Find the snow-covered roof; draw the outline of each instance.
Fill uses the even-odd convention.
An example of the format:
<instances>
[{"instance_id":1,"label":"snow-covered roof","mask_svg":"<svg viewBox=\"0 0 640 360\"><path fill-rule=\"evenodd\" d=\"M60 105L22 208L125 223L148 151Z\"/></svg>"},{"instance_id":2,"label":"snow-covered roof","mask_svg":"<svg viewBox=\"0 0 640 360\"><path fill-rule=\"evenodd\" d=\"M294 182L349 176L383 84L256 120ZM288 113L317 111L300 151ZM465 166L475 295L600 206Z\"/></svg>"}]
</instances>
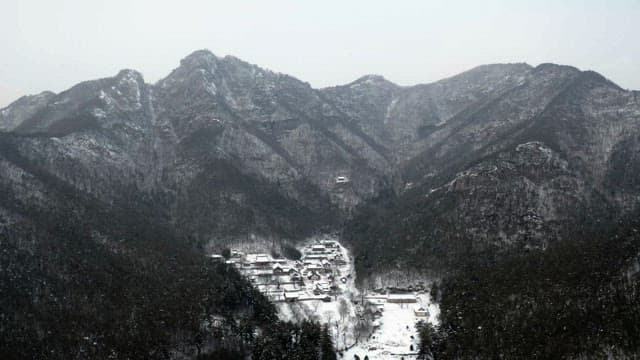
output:
<instances>
[{"instance_id":1,"label":"snow-covered roof","mask_svg":"<svg viewBox=\"0 0 640 360\"><path fill-rule=\"evenodd\" d=\"M281 286L282 290L286 292L293 292L300 291L300 290L296 285L292 284L284 284L282 285Z\"/></svg>"},{"instance_id":2,"label":"snow-covered roof","mask_svg":"<svg viewBox=\"0 0 640 360\"><path fill-rule=\"evenodd\" d=\"M285 292L284 294L285 298L290 299L296 299L300 297L301 295L300 291L294 291L292 292Z\"/></svg>"},{"instance_id":3,"label":"snow-covered roof","mask_svg":"<svg viewBox=\"0 0 640 360\"><path fill-rule=\"evenodd\" d=\"M389 294L387 298L387 302L409 303L413 303L418 301L415 295L411 294Z\"/></svg>"},{"instance_id":4,"label":"snow-covered roof","mask_svg":"<svg viewBox=\"0 0 640 360\"><path fill-rule=\"evenodd\" d=\"M416 296L412 294L389 294L387 297L387 299L416 299Z\"/></svg>"},{"instance_id":5,"label":"snow-covered roof","mask_svg":"<svg viewBox=\"0 0 640 360\"><path fill-rule=\"evenodd\" d=\"M273 275L273 271L271 270L260 270L256 269L251 272L252 275L257 276L266 276Z\"/></svg>"},{"instance_id":6,"label":"snow-covered roof","mask_svg":"<svg viewBox=\"0 0 640 360\"><path fill-rule=\"evenodd\" d=\"M231 250L230 252L232 256L237 255L245 255L245 253L241 251L237 250Z\"/></svg>"},{"instance_id":7,"label":"snow-covered roof","mask_svg":"<svg viewBox=\"0 0 640 360\"><path fill-rule=\"evenodd\" d=\"M248 262L255 263L269 263L273 261L267 254L247 254L246 259Z\"/></svg>"},{"instance_id":8,"label":"snow-covered roof","mask_svg":"<svg viewBox=\"0 0 640 360\"><path fill-rule=\"evenodd\" d=\"M320 253L316 253L314 254L309 254L305 255L305 261L306 259L317 260L326 259L328 255Z\"/></svg>"}]
</instances>

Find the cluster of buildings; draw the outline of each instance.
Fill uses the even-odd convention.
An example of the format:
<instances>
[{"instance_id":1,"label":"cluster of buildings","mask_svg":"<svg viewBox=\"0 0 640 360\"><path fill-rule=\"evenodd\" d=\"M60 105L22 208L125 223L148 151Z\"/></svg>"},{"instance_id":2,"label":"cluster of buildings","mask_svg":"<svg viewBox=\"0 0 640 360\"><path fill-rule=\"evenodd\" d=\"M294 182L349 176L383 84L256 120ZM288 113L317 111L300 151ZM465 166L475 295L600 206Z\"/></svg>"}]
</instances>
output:
<instances>
[{"instance_id":1,"label":"cluster of buildings","mask_svg":"<svg viewBox=\"0 0 640 360\"><path fill-rule=\"evenodd\" d=\"M342 291L342 287L351 276L348 272L348 263L345 250L336 241L324 240L306 246L301 250L302 256L299 260L293 260L278 258L262 253L244 253L240 251L232 250L227 260L220 255L212 255L211 258L218 261L225 261L235 267L254 284L256 288L274 302L292 302L310 300L318 300L329 302Z\"/></svg>"}]
</instances>

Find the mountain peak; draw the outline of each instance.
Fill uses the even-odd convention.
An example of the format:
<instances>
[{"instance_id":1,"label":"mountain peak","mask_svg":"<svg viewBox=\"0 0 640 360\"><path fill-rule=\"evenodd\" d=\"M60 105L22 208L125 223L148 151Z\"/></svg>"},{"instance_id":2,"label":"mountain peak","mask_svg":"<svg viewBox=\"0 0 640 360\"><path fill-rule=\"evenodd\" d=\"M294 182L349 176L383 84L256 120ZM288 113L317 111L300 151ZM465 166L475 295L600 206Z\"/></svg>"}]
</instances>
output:
<instances>
[{"instance_id":1,"label":"mountain peak","mask_svg":"<svg viewBox=\"0 0 640 360\"><path fill-rule=\"evenodd\" d=\"M217 58L210 50L206 49L200 49L194 51L190 54L185 57L185 59L196 58Z\"/></svg>"},{"instance_id":2,"label":"mountain peak","mask_svg":"<svg viewBox=\"0 0 640 360\"><path fill-rule=\"evenodd\" d=\"M11 103L4 108L0 110L7 110L13 106L28 102L28 101L41 99L46 98L50 98L56 95L54 92L50 91L46 90L48 91L43 91L37 94L33 94L27 95L22 96Z\"/></svg>"},{"instance_id":3,"label":"mountain peak","mask_svg":"<svg viewBox=\"0 0 640 360\"><path fill-rule=\"evenodd\" d=\"M530 64L524 63L497 63L480 65L461 73L454 76L453 77L475 76L479 74L499 76L501 74L506 74L521 73L526 72L534 68Z\"/></svg>"},{"instance_id":4,"label":"mountain peak","mask_svg":"<svg viewBox=\"0 0 640 360\"><path fill-rule=\"evenodd\" d=\"M580 72L578 68L571 66L552 63L541 63L533 69L534 72L539 73L561 73L576 74Z\"/></svg>"},{"instance_id":5,"label":"mountain peak","mask_svg":"<svg viewBox=\"0 0 640 360\"><path fill-rule=\"evenodd\" d=\"M591 70L587 70L582 72L581 77L583 82L588 82L595 85L597 84L606 85L610 86L619 90L623 90L621 87L601 74L597 72Z\"/></svg>"},{"instance_id":6,"label":"mountain peak","mask_svg":"<svg viewBox=\"0 0 640 360\"><path fill-rule=\"evenodd\" d=\"M546 63L541 63L534 68L537 70L543 70L553 68L559 68L563 69L579 71L577 68L572 66L559 64L548 62Z\"/></svg>"},{"instance_id":7,"label":"mountain peak","mask_svg":"<svg viewBox=\"0 0 640 360\"><path fill-rule=\"evenodd\" d=\"M366 74L358 79L357 81L387 81L382 75L376 74Z\"/></svg>"},{"instance_id":8,"label":"mountain peak","mask_svg":"<svg viewBox=\"0 0 640 360\"><path fill-rule=\"evenodd\" d=\"M389 81L381 75L375 74L368 74L359 78L351 84L373 84L388 83L392 83Z\"/></svg>"},{"instance_id":9,"label":"mountain peak","mask_svg":"<svg viewBox=\"0 0 640 360\"><path fill-rule=\"evenodd\" d=\"M579 84L589 84L590 86L601 85L606 85L622 90L619 86L599 73L591 70L585 70L583 71L578 68L571 66L552 63L542 63L535 67L534 71L541 73L566 73L576 75Z\"/></svg>"},{"instance_id":10,"label":"mountain peak","mask_svg":"<svg viewBox=\"0 0 640 360\"><path fill-rule=\"evenodd\" d=\"M218 61L218 57L217 57L210 51L206 49L202 49L193 52L179 62L182 67L189 67L193 68L204 67L208 67L214 63Z\"/></svg>"},{"instance_id":11,"label":"mountain peak","mask_svg":"<svg viewBox=\"0 0 640 360\"><path fill-rule=\"evenodd\" d=\"M129 79L133 80L137 82L144 82L143 76L139 71L131 69L123 69L118 72L118 73L115 78L118 79Z\"/></svg>"},{"instance_id":12,"label":"mountain peak","mask_svg":"<svg viewBox=\"0 0 640 360\"><path fill-rule=\"evenodd\" d=\"M0 131L11 131L21 124L24 120L32 116L45 106L56 94L50 91L45 91L35 95L27 95L21 97L4 108L0 110Z\"/></svg>"},{"instance_id":13,"label":"mountain peak","mask_svg":"<svg viewBox=\"0 0 640 360\"><path fill-rule=\"evenodd\" d=\"M227 55L223 57L223 60L228 62L245 64L250 65L249 63L233 55Z\"/></svg>"}]
</instances>

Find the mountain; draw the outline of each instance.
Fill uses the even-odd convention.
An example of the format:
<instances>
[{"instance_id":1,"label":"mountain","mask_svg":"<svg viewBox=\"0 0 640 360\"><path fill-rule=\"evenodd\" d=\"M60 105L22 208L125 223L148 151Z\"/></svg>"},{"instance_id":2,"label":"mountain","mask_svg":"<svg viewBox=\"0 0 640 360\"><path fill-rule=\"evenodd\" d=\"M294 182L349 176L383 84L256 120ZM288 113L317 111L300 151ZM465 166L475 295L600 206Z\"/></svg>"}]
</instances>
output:
<instances>
[{"instance_id":1,"label":"mountain","mask_svg":"<svg viewBox=\"0 0 640 360\"><path fill-rule=\"evenodd\" d=\"M636 180L631 176L637 159L640 124L640 103L635 92L625 91L596 73L550 64L544 64L534 68L525 68L514 83L473 102L436 126L419 141L422 150L399 167L400 188L379 205L362 211L346 230L354 243L363 246L363 266L380 268L384 264L394 267L396 262L416 268L442 268L463 256L469 256L487 249L544 248L550 243L561 240L591 221L607 222L625 215L637 208L638 196Z\"/></svg>"},{"instance_id":2,"label":"mountain","mask_svg":"<svg viewBox=\"0 0 640 360\"><path fill-rule=\"evenodd\" d=\"M287 75L273 72L230 56L220 57L204 49L188 55L166 78L149 85L136 70L123 70L113 77L83 82L58 94L48 92L21 98L0 111L0 236L3 293L14 294L2 304L14 314L0 331L17 348L27 348L25 339L39 339L34 351L53 351L60 356L89 348L74 339L69 349L47 347L49 338L100 339L97 355L113 350L131 357L162 357L146 350L166 344L166 351L200 352L197 323L213 316L224 316L231 323L246 322L244 330L231 326L233 352L251 344L243 335L273 321L274 311L233 272L222 266L208 264L201 255L236 243L251 243L266 250L320 231L340 231L354 252L358 279L363 286L400 286L443 277L443 310L473 311L458 302L476 272L483 286L490 288L499 271L511 272L517 262L549 264L571 272L598 256L596 249L609 251L590 271L608 274L592 284L599 291L611 286L626 293L621 274L637 274L632 265L637 257L634 219L640 198L640 93L624 90L597 73L554 64L488 64L430 84L399 86L378 75L367 75L345 85L320 89ZM138 346L123 346L123 338L108 335L117 331L94 309L104 309L119 330L132 324L155 331L129 334ZM548 288L566 290L570 284L585 284L593 273L584 273L580 279L556 277ZM45 330L67 313L78 311L79 318L64 318L64 324L77 324L48 335ZM524 295L526 282L535 283L532 270L513 281ZM177 338L163 331L159 311L180 314L166 319ZM444 316L449 330L481 326L477 321L462 324ZM474 345L470 338L445 336L445 343ZM169 307L167 293L180 293L179 308ZM595 307L599 304L582 292L573 294ZM92 317L100 320L95 329L75 325L91 322ZM567 256L566 266L556 265L557 254ZM216 282L210 292L200 290L210 281ZM465 348L454 354L474 357ZM519 348L517 338L509 346Z\"/></svg>"},{"instance_id":3,"label":"mountain","mask_svg":"<svg viewBox=\"0 0 640 360\"><path fill-rule=\"evenodd\" d=\"M162 219L199 246L215 246L240 239L296 238L321 228L335 229L355 211L356 216L345 229L369 263L392 263L405 254L430 254L442 262L464 250L514 246L542 247L565 236L586 217L613 218L633 210L638 202L638 185L635 179L638 142L638 93L623 90L597 73L559 65L498 64L481 66L432 84L401 87L377 75L366 75L349 84L318 90L288 75L275 73L230 56L221 58L204 49L187 56L175 70L155 84L147 84L136 70L123 70L114 77L81 83L59 94L48 93L22 98L1 111L2 142L22 163L5 158L5 174L41 172L107 204L126 200L130 192L144 199ZM32 190L15 175L3 179L11 192L44 193L35 205L30 197L21 198L25 206L50 206L46 181ZM367 211L379 195L393 194L380 209ZM371 220L372 212L383 212L381 219Z\"/></svg>"},{"instance_id":4,"label":"mountain","mask_svg":"<svg viewBox=\"0 0 640 360\"><path fill-rule=\"evenodd\" d=\"M356 269L362 286L370 288L405 287L431 280L431 297L440 303L440 325L421 332L421 353L427 358L450 359L534 359L635 358L639 352L640 319L638 310L640 245L637 171L640 151L640 105L637 92L625 91L597 73L547 63L518 74L514 82L495 92L484 92L424 132L409 131L406 142L415 148L408 160L400 161L394 187L381 191L378 197L362 205L342 232L356 253Z\"/></svg>"},{"instance_id":5,"label":"mountain","mask_svg":"<svg viewBox=\"0 0 640 360\"><path fill-rule=\"evenodd\" d=\"M0 131L9 131L13 130L21 123L28 118L32 117L35 113L48 103L48 101L56 94L46 91L40 94L31 96L24 96L14 102L8 107L0 112Z\"/></svg>"},{"instance_id":6,"label":"mountain","mask_svg":"<svg viewBox=\"0 0 640 360\"><path fill-rule=\"evenodd\" d=\"M159 210L173 223L203 243L219 243L241 234L267 237L271 234L296 236L333 222L340 210L333 207L347 209L374 193L385 181L386 160L364 134L359 134L308 85L291 77L264 70L231 57L219 58L207 51L198 51L183 60L179 68L155 85L146 84L138 72L123 69L116 77L85 82L57 95L47 94L44 99L21 99L4 109L3 127L12 130L4 137L26 161L38 164L43 171L106 202L120 196L122 188L131 188L163 205ZM341 186L340 192L332 192L336 176L348 176L351 186Z\"/></svg>"},{"instance_id":7,"label":"mountain","mask_svg":"<svg viewBox=\"0 0 640 360\"><path fill-rule=\"evenodd\" d=\"M373 137L390 150L396 161L405 162L424 150L425 146L429 146L428 136L451 119L457 114L497 97L517 86L532 68L526 64L497 64L477 67L459 75L430 84L407 87L399 87L378 76L366 76L350 84L321 90L345 113L354 119Z\"/></svg>"}]
</instances>

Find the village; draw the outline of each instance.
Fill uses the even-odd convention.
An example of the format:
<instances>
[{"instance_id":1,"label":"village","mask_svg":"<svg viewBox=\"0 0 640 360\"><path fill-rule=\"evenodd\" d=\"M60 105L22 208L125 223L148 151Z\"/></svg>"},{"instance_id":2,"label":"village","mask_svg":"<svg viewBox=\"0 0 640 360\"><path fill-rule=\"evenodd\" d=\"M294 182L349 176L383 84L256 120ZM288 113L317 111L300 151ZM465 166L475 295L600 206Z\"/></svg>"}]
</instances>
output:
<instances>
[{"instance_id":1,"label":"village","mask_svg":"<svg viewBox=\"0 0 640 360\"><path fill-rule=\"evenodd\" d=\"M350 254L335 237L325 236L312 239L299 246L299 259L290 259L265 253L246 252L232 248L225 257L215 254L210 257L216 261L224 261L238 269L255 287L275 304L282 320L299 321L305 319L315 320L329 325L338 353L345 359L362 359L366 356L371 359L413 359L417 357L418 340L415 326L418 321L437 323L438 307L430 301L429 293L421 287L412 291L392 291L380 289L362 294L355 285L355 274Z\"/></svg>"},{"instance_id":2,"label":"village","mask_svg":"<svg viewBox=\"0 0 640 360\"><path fill-rule=\"evenodd\" d=\"M231 250L230 256L226 263L234 266L261 292L273 302L321 301L326 302L333 301L341 292L347 282L347 277L351 277L343 249L337 242L330 240L326 240L302 248L302 257L296 261L280 257L276 258L264 253L246 253L236 250ZM213 258L221 259L221 255L212 255Z\"/></svg>"}]
</instances>

